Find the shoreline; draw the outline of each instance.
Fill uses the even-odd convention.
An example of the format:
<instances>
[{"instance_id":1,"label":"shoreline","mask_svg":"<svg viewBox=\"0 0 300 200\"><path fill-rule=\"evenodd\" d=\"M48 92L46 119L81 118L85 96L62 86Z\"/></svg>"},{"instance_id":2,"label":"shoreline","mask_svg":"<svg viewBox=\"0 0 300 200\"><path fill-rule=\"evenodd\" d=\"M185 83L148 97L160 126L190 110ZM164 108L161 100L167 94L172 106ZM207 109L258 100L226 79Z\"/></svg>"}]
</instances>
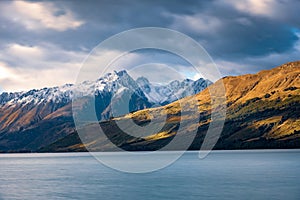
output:
<instances>
[{"instance_id":1,"label":"shoreline","mask_svg":"<svg viewBox=\"0 0 300 200\"><path fill-rule=\"evenodd\" d=\"M125 152L119 151L113 151L95 152L83 151L73 152L69 151L71 152L2 152L0 153L0 157L4 155L29 155L27 154L36 155L47 155L52 154L59 155L66 154L70 155L71 154L91 154L89 155L96 154L121 154ZM231 153L248 152L248 153L255 152L266 152L270 153L273 152L292 152L299 151L300 153L300 148L293 148L289 149L287 148L285 149L233 149L215 150L211 150L208 152L217 153L228 153L233 152ZM171 153L176 152L193 153L200 152L200 150L186 150L188 151L180 150L171 150L169 151L161 151L158 153ZM126 152L137 153L141 153L153 152L151 151L127 151ZM209 150L201 150L201 152L204 152Z\"/></svg>"}]
</instances>

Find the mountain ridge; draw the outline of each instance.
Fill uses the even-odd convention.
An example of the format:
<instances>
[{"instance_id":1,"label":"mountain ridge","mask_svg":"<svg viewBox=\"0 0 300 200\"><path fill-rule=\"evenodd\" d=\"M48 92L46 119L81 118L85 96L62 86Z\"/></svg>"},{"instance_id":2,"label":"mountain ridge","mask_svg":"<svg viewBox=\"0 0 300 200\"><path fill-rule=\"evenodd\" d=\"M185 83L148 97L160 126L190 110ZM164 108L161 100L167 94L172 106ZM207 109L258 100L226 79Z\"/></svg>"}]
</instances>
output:
<instances>
[{"instance_id":1,"label":"mountain ridge","mask_svg":"<svg viewBox=\"0 0 300 200\"><path fill-rule=\"evenodd\" d=\"M225 87L227 102L227 114L223 131L214 149L244 149L277 148L300 148L300 61L285 64L270 70L265 70L255 74L225 77L215 83L222 81ZM92 123L85 127L90 133L100 126L106 133L107 137L89 138L90 142L87 147L93 151L110 151L114 149L112 144L129 151L150 151L157 150L169 143L177 133L178 127L182 126L184 133L177 135L183 142L190 138L194 138L189 150L199 150L202 144L211 120L211 99L209 90L214 87L214 84L193 96L189 96L163 106L154 108L148 108L130 113L98 123ZM46 152L86 151L86 147L82 143L76 131L72 116L63 112L71 112L66 107L62 107L45 119L26 130L13 132L9 134L0 134L0 150L4 152L18 152L23 151ZM155 113L159 123L164 123L163 129L151 135L147 135L142 138L131 137L118 128L117 123L133 119L136 124L145 125L151 120L150 112ZM187 112L181 113L181 106L190 107L196 98L199 111L198 115L192 115ZM180 125L180 121L197 119L198 123ZM168 150L183 150L183 143ZM166 122L162 121L166 115ZM83 106L79 104L74 106Z\"/></svg>"},{"instance_id":2,"label":"mountain ridge","mask_svg":"<svg viewBox=\"0 0 300 200\"><path fill-rule=\"evenodd\" d=\"M223 81L226 90L227 104L227 115L223 131L214 149L237 149L300 148L300 61L295 62L290 62L270 70L265 70L255 74L249 74L238 76L225 77L218 81ZM106 122L100 123L101 128L107 131L106 135L113 141L109 141L107 138L90 138L93 142L92 145L88 145L89 150L96 151L109 151L115 149L109 145L112 142L120 148L131 151L150 150L150 151L159 149L171 141L175 134L181 120L200 116L191 116L187 114L180 114L180 104L189 105L193 98L198 99L199 115L201 116L198 124L192 124L186 127L182 127L187 131L182 135L178 135L184 142L187 138L196 137L189 148L191 150L199 150L209 126L211 110L209 88L214 86L212 85L207 88L193 97L186 97L162 107L142 110ZM125 121L128 119L133 119L139 124L147 123L150 118L147 114L150 110L162 115L164 110L168 112L167 122L163 129L159 132L144 138L136 138L130 137L119 130L115 123L117 121ZM46 147L42 148L41 151L86 151L85 147L81 142L76 132ZM94 124L86 128L91 131L98 126ZM168 150L183 150L179 144L176 148ZM194 130L197 130L197 135L193 134ZM65 145L69 143L73 145Z\"/></svg>"},{"instance_id":3,"label":"mountain ridge","mask_svg":"<svg viewBox=\"0 0 300 200\"><path fill-rule=\"evenodd\" d=\"M123 71L108 73L95 81L86 81L77 85L71 84L66 84L62 86L39 89L40 90L34 89L27 92L5 93L0 94L0 139L9 135L19 135L24 132L29 133L31 129L34 129L38 126L43 126L43 124L49 121L59 119L67 119L66 123L71 125L74 130L74 123L72 117L72 98L74 98L74 92L81 98L82 95L82 100L78 106L83 107L89 104L90 101L95 101L98 120L107 120L112 117L111 103L112 97L118 97L114 100L119 101L124 97L116 95L120 89L125 89L129 94L133 94L131 102L129 106L129 112L151 107L156 104L162 103L150 101L156 98L149 99L139 87L135 80L131 78L129 74L124 69ZM203 88L198 88L199 91L205 88L210 82L203 79L199 79L198 82L203 82L204 85L199 85ZM60 135L63 137L69 134L71 129L69 129ZM185 87L183 91L186 89L190 89L189 87ZM168 86L163 86L164 90ZM4 142L2 146L7 146ZM94 99L91 95L95 95ZM127 112L119 114L127 114ZM0 150L1 148L1 140L0 142ZM60 124L62 121L58 120Z\"/></svg>"}]
</instances>

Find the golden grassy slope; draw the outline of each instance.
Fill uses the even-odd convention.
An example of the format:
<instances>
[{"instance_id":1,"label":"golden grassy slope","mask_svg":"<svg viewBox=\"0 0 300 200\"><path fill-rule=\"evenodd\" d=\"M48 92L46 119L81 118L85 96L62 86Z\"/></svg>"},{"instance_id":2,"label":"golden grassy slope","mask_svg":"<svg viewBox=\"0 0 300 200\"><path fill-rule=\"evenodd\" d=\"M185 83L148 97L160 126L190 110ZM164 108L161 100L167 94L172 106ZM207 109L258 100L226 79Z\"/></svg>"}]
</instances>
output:
<instances>
[{"instance_id":1,"label":"golden grassy slope","mask_svg":"<svg viewBox=\"0 0 300 200\"><path fill-rule=\"evenodd\" d=\"M269 102L279 101L283 104L282 102L297 102L300 95L300 61L285 64L270 70L265 70L255 74L249 74L238 76L231 76L223 78L216 83L217 85L221 80L225 86L226 94L226 100L228 107L227 118L232 119L246 114L260 111L271 108L275 108L280 103L270 104L269 106ZM216 90L215 85L213 85L193 97L188 97L172 103L163 107L142 110L116 119L114 120L121 120L125 118L131 118L143 121L150 118L148 113L155 113L156 117L167 114L179 114L182 105L191 104L194 100L196 98L200 113L206 112L210 114L211 106L210 89ZM275 139L282 138L293 135L295 130L300 130L299 113L298 115L298 119L291 118L282 122L283 114L266 117L263 119L258 118L252 121L252 125L248 125L247 129L252 128L257 130L261 127L273 124L273 127L263 136L269 139L271 138ZM146 139L154 140L173 136L175 132L169 131L163 131L154 135L148 136ZM194 118L199 116L182 115L180 116L172 116L167 119L167 122L179 122L186 119ZM202 121L189 127L190 130L194 130L209 123L210 119ZM250 101L250 105L243 107L246 109L237 109L237 107L247 105ZM239 134L244 134L242 129L238 135ZM252 106L257 104L258 107ZM260 102L259 104L254 101Z\"/></svg>"}]
</instances>

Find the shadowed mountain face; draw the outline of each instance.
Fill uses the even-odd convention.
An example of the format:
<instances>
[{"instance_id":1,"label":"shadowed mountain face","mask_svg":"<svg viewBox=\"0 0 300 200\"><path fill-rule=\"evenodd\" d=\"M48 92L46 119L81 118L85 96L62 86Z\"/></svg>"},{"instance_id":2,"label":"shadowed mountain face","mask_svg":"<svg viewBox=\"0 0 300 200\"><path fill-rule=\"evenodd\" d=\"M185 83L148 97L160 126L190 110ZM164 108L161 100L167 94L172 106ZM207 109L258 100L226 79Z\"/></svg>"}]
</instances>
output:
<instances>
[{"instance_id":1,"label":"shadowed mountain face","mask_svg":"<svg viewBox=\"0 0 300 200\"><path fill-rule=\"evenodd\" d=\"M300 62L291 62L270 70L262 71L256 74L250 74L233 77L226 77L193 96L189 96L161 107L140 110L123 116L100 122L101 129L105 132L105 136L95 137L91 134L85 135L89 151L111 151L115 145L125 150L157 150L169 143L176 133L182 143L169 150L183 150L184 142L191 137L195 138L189 149L196 150L200 148L211 121L211 101L209 89L213 89L218 82L223 81L226 90L227 108L227 114L223 131L214 149L243 149L266 148L300 148ZM0 147L1 151L49 151L53 152L62 151L84 151L85 147L82 143L75 129L71 115L71 105L67 103L63 105L58 103L55 111L42 110L45 107L33 107L41 113L39 117L35 114L27 115L36 117L38 122L31 125L27 128L9 132L2 128ZM153 120L153 113L156 118L155 123L163 128L153 134L137 137L124 133L117 125L121 123L125 124L131 120L140 126L145 126ZM135 82L139 84L144 97L149 100L149 95L155 86L147 86L147 81L143 77ZM16 116L11 110L8 114L1 112L2 121L1 127L7 125L7 119L12 119ZM181 107L192 107L195 103L199 110L197 115L188 112L181 113ZM93 123L81 128L88 133L92 133L98 130L99 124ZM88 98L83 98L76 107L83 107L88 102ZM99 101L97 106L109 105L110 101L104 102ZM199 123L182 123L180 122L192 120ZM179 126L184 132L177 133ZM45 117L43 112L51 112ZM138 98L137 102L146 102ZM178 86L177 82L171 84ZM147 107L148 105L139 104ZM3 108L8 104L4 104Z\"/></svg>"},{"instance_id":2,"label":"shadowed mountain face","mask_svg":"<svg viewBox=\"0 0 300 200\"><path fill-rule=\"evenodd\" d=\"M99 121L104 121L116 116L120 116L135 111L152 107L156 105L164 105L186 96L195 94L200 91L206 88L212 82L200 78L196 82L188 79L181 81L174 81L167 85L155 86L150 83L146 78L142 77L135 81L130 76L126 71L109 73L95 81L88 81L75 85L67 84L63 86L50 88L45 88L38 90L32 90L27 92L5 93L0 94L0 151L17 150L15 151L26 150L35 151L43 146L48 145L74 132L75 128L72 116L72 107L71 102L75 95L80 97L80 101L77 101L75 107L81 109L96 110L96 114ZM121 109L124 101L130 94L130 99L128 109L120 110L112 113L112 108L111 104L118 105ZM89 108L91 101L95 101L95 108Z\"/></svg>"}]
</instances>

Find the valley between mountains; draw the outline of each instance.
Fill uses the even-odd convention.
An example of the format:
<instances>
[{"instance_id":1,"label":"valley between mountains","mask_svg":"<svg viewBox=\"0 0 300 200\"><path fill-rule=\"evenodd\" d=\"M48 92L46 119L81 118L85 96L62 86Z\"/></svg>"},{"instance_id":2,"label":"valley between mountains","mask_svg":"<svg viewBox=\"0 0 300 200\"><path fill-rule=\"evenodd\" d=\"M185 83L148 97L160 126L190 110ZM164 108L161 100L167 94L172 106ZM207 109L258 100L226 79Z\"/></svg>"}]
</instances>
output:
<instances>
[{"instance_id":1,"label":"valley between mountains","mask_svg":"<svg viewBox=\"0 0 300 200\"><path fill-rule=\"evenodd\" d=\"M151 151L160 149L171 142L175 135L183 142L167 150L184 150L184 141L194 138L189 150L197 150L201 147L211 120L211 101L209 89L222 80L226 91L226 102L227 110L225 124L221 135L214 149L249 149L300 148L300 61L283 64L273 69L261 71L260 73L225 77L213 84L208 80L201 79L194 81L188 79L181 81L173 81L167 85L159 86L150 84L146 78L142 77L134 80L124 71L110 73L93 82L85 82L79 85L66 85L59 87L15 93L1 93L0 98L0 152L71 152L86 151L86 147L93 151L113 151L115 146L128 151ZM95 137L91 134L87 136L89 142L83 145L75 128L72 113L72 99L74 90L88 92L95 97L95 104L96 114L99 122L90 123L82 128L91 133L100 126L107 136ZM141 137L134 137L125 133L118 127L118 123L133 119L138 126L145 126L154 119L150 113L155 113L156 121L159 125L163 124L162 129L152 134ZM124 93L132 93L129 109L129 113L122 113L118 116L112 116L111 101L113 96L120 93L120 89ZM195 116L188 112L181 112L181 107L191 107L196 103L199 111ZM83 99L81 104L76 106L86 107L89 100ZM197 123L179 123L190 120ZM122 102L122 94L116 100ZM184 131L177 134L179 127ZM163 105L156 108L157 103Z\"/></svg>"}]
</instances>

